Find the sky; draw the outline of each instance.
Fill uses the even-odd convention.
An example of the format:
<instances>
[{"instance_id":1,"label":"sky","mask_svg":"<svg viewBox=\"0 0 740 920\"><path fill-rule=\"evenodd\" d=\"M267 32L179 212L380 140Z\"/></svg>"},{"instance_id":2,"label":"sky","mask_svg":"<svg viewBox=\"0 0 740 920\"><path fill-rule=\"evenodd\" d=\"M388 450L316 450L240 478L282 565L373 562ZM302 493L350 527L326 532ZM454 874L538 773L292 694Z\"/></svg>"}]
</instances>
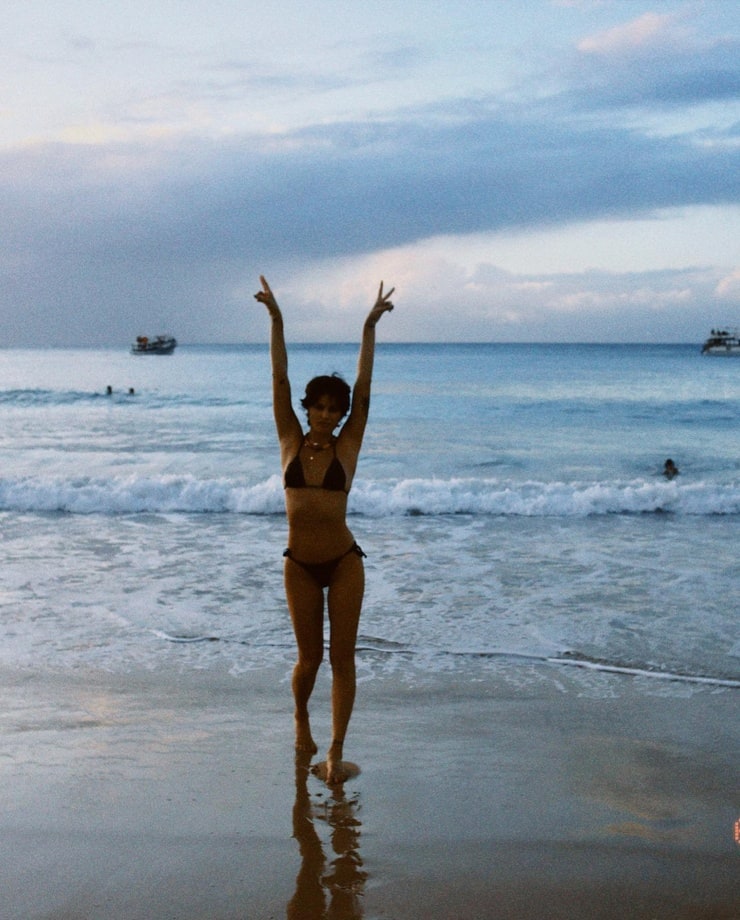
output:
<instances>
[{"instance_id":1,"label":"sky","mask_svg":"<svg viewBox=\"0 0 740 920\"><path fill-rule=\"evenodd\" d=\"M0 346L118 346L142 334L172 333L185 343L265 342L269 333L267 313L252 297L265 274L282 308L289 342L355 341L381 281L394 286L396 310L383 319L378 339L389 341L702 342L713 326L740 326L740 5L733 0L372 0L126 0L4 0L0 19Z\"/></svg>"}]
</instances>

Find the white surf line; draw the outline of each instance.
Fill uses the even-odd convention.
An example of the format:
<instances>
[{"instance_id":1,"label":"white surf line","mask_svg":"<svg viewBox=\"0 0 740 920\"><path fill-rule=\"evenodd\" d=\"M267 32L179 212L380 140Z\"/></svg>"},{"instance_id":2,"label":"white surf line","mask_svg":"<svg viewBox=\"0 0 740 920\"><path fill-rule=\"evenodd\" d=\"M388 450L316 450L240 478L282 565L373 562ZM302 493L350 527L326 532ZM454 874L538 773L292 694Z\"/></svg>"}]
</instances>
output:
<instances>
[{"instance_id":1,"label":"white surf line","mask_svg":"<svg viewBox=\"0 0 740 920\"><path fill-rule=\"evenodd\" d=\"M544 659L549 663L633 676L639 676L688 683L736 688L740 688L740 681L735 680L709 677L686 675L669 672L655 671L598 663L580 659L570 659L550 657Z\"/></svg>"},{"instance_id":2,"label":"white surf line","mask_svg":"<svg viewBox=\"0 0 740 920\"><path fill-rule=\"evenodd\" d=\"M567 658L510 651L478 652L459 651L447 651L442 654L466 657L470 656L484 658L501 658L576 667L609 673L622 674L628 676L638 676L680 682L732 688L736 689L740 688L740 681L736 680L702 676L687 675L665 671L659 671L615 665L604 662L591 661L584 658Z\"/></svg>"},{"instance_id":3,"label":"white surf line","mask_svg":"<svg viewBox=\"0 0 740 920\"><path fill-rule=\"evenodd\" d=\"M160 630L150 630L154 635L169 642L184 643L190 643L210 641L219 641L219 637L209 635L187 636L182 636L172 635Z\"/></svg>"}]
</instances>

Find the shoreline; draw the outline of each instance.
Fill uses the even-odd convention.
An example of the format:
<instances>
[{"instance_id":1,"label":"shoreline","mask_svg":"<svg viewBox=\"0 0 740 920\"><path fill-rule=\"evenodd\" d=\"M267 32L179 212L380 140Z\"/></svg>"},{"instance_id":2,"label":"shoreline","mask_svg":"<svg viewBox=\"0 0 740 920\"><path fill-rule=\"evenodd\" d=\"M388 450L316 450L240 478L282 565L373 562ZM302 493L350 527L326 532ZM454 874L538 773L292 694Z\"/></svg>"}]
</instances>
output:
<instances>
[{"instance_id":1,"label":"shoreline","mask_svg":"<svg viewBox=\"0 0 740 920\"><path fill-rule=\"evenodd\" d=\"M732 835L738 818L736 690L711 688L657 690L638 678L601 673L598 696L577 676L545 664L528 666L537 679L517 684L516 668L362 681L345 752L363 771L339 789L328 789L293 752L292 704L286 667L235 675L215 671L111 673L0 670L5 705L2 717L2 781L6 799L0 843L4 920L228 920L232 918L321 917L331 902L336 918L403 920L425 916L440 918L645 918L693 920L736 916L738 846ZM328 666L314 693L313 726L323 760L329 723Z\"/></svg>"}]
</instances>

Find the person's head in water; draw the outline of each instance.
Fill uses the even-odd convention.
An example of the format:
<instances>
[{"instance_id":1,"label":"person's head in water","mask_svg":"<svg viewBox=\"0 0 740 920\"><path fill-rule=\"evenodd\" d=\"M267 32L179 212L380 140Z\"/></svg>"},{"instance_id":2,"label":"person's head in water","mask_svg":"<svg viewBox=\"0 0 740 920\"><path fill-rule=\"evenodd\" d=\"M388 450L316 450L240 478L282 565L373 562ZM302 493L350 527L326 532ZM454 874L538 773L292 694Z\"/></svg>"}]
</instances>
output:
<instances>
[{"instance_id":1,"label":"person's head in water","mask_svg":"<svg viewBox=\"0 0 740 920\"><path fill-rule=\"evenodd\" d=\"M334 407L339 414L339 420L349 412L351 392L350 386L337 373L330 375L321 375L310 380L306 386L305 395L300 404L306 411L310 421L310 410L326 398Z\"/></svg>"},{"instance_id":2,"label":"person's head in water","mask_svg":"<svg viewBox=\"0 0 740 920\"><path fill-rule=\"evenodd\" d=\"M673 460L670 458L665 461L663 473L666 478L671 479L678 475L679 471L676 465Z\"/></svg>"}]
</instances>

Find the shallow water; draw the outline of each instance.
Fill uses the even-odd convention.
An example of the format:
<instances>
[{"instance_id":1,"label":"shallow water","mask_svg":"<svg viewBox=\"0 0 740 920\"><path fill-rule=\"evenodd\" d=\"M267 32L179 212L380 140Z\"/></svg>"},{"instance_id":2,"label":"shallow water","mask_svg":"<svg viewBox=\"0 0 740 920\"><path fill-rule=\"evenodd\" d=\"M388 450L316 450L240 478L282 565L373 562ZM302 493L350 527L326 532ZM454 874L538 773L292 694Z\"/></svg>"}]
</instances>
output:
<instances>
[{"instance_id":1,"label":"shallow water","mask_svg":"<svg viewBox=\"0 0 740 920\"><path fill-rule=\"evenodd\" d=\"M736 551L740 513L740 362L701 358L695 346L393 346L379 347L370 424L350 502L351 526L367 553L368 586L359 646L361 680L396 671L460 671L542 659L681 677L684 681L740 682L737 587L740 575ZM117 351L7 351L0 353L0 513L4 575L0 598L2 659L28 667L156 667L165 660L189 668L225 667L238 672L292 659L293 643L282 591L281 572L285 527L270 404L268 355L264 345L239 348L181 348L171 357L133 357ZM290 350L294 393L310 374L338 370L352 380L355 346L303 346ZM682 474L669 483L659 473L667 455L676 459Z\"/></svg>"}]
</instances>

